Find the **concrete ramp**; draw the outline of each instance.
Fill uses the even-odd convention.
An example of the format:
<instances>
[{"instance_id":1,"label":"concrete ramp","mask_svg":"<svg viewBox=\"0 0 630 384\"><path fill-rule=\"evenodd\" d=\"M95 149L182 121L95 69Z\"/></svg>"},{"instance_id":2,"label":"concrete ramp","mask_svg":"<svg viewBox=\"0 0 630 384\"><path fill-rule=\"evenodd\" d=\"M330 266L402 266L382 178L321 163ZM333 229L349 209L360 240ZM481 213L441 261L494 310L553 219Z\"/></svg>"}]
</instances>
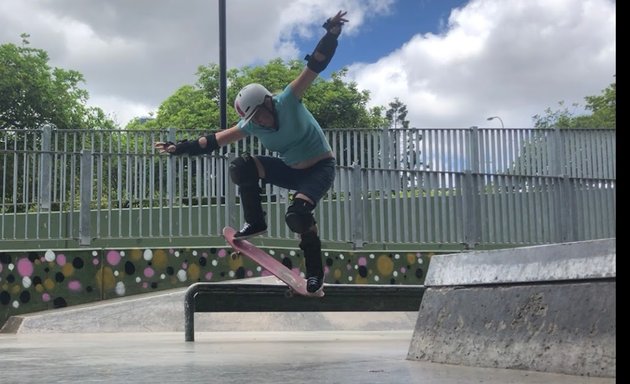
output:
<instances>
[{"instance_id":1,"label":"concrete ramp","mask_svg":"<svg viewBox=\"0 0 630 384\"><path fill-rule=\"evenodd\" d=\"M133 296L101 302L10 317L0 331L0 333L39 334L62 333L179 332L185 333L184 300L186 288L150 294ZM200 332L209 331L390 331L412 331L417 317L417 311L407 312L297 312L278 313L274 312L258 313L196 313L195 329ZM235 280L231 283L272 284L284 284L272 276L258 278Z\"/></svg>"},{"instance_id":2,"label":"concrete ramp","mask_svg":"<svg viewBox=\"0 0 630 384\"><path fill-rule=\"evenodd\" d=\"M425 282L425 290L408 354L406 359L481 367L506 368L602 377L614 377L616 370L616 250L615 239L601 240L519 248L515 249L436 256L432 258Z\"/></svg>"}]
</instances>

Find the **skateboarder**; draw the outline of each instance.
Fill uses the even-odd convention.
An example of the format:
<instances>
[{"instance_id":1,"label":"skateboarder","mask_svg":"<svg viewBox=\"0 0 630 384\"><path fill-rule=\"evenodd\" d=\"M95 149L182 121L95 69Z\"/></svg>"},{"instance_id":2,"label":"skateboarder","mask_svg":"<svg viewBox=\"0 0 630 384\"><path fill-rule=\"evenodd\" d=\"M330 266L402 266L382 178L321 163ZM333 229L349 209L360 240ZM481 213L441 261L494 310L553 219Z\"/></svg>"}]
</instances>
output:
<instances>
[{"instance_id":1,"label":"skateboarder","mask_svg":"<svg viewBox=\"0 0 630 384\"><path fill-rule=\"evenodd\" d=\"M335 52L343 24L348 21L345 17L347 12L340 11L323 24L326 32L310 55L306 56L307 63L304 69L281 93L274 95L261 84L250 84L242 88L236 96L234 107L242 119L235 126L191 141L154 143L160 153L198 155L212 152L220 147L252 135L256 136L267 149L278 153L278 157L244 154L233 161L229 168L231 180L238 185L245 221L242 229L235 234L234 239L245 239L267 232L265 214L262 210L260 180L277 186L295 191L294 198L285 215L285 220L289 228L301 236L299 247L303 250L306 263L307 291L313 293L322 289L324 276L321 252L321 243L318 233L315 219L312 213L318 202L332 186L335 175L335 161L333 152L319 124L301 101L303 94L322 71L327 67Z\"/></svg>"}]
</instances>

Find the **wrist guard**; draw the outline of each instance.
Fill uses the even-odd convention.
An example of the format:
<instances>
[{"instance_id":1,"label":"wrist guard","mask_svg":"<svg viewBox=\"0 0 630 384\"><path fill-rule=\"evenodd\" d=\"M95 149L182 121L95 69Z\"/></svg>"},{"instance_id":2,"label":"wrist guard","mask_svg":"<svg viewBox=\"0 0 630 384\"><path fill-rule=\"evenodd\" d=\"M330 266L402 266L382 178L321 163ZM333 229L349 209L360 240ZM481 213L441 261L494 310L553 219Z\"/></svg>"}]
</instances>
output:
<instances>
[{"instance_id":1,"label":"wrist guard","mask_svg":"<svg viewBox=\"0 0 630 384\"><path fill-rule=\"evenodd\" d=\"M169 146L171 145L175 145L175 151L169 153L172 155L176 155L187 154L193 156L208 153L210 153L219 148L219 146L214 133L205 136L207 143L205 148L201 147L198 140L191 141L185 140L181 141L177 143L169 142L164 143Z\"/></svg>"},{"instance_id":2,"label":"wrist guard","mask_svg":"<svg viewBox=\"0 0 630 384\"><path fill-rule=\"evenodd\" d=\"M317 73L321 73L329 64L336 50L338 43L337 39L341 31L342 22L332 23L329 18L323 25L327 32L325 36L321 38L313 53L305 56L305 60L307 60L307 67ZM320 61L315 58L316 52L325 57Z\"/></svg>"}]
</instances>

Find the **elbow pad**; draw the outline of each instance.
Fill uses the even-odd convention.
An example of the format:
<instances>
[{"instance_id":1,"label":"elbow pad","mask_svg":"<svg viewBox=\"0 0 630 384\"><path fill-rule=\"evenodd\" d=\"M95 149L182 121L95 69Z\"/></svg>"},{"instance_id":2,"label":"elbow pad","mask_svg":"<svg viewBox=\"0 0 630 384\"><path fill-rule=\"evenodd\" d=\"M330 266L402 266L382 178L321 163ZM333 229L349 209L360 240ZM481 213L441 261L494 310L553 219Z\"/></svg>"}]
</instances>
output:
<instances>
[{"instance_id":1,"label":"elbow pad","mask_svg":"<svg viewBox=\"0 0 630 384\"><path fill-rule=\"evenodd\" d=\"M312 54L306 55L305 60L307 60L307 67L316 73L320 73L327 67L331 60L336 50L338 43L337 39L338 35L329 32L323 37L322 37ZM317 52L325 57L320 61L315 58Z\"/></svg>"},{"instance_id":2,"label":"elbow pad","mask_svg":"<svg viewBox=\"0 0 630 384\"><path fill-rule=\"evenodd\" d=\"M338 44L337 40L344 22L340 21L333 22L330 17L322 26L327 32L325 36L321 39L312 54L304 56L307 61L307 67L318 74L322 72L329 64L336 50ZM324 57L319 60L315 57L317 52Z\"/></svg>"}]
</instances>

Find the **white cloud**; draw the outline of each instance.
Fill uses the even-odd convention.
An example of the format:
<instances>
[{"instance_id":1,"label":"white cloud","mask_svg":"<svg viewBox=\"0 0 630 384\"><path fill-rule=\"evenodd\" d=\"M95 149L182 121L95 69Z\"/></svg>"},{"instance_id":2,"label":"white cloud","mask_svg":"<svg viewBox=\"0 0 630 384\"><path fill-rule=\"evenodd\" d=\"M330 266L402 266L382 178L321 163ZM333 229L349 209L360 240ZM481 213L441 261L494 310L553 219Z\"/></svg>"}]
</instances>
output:
<instances>
[{"instance_id":1,"label":"white cloud","mask_svg":"<svg viewBox=\"0 0 630 384\"><path fill-rule=\"evenodd\" d=\"M136 117L146 117L156 112L159 106L140 103L114 95L98 95L98 94L88 100L88 105L101 108L113 121L123 127L131 120Z\"/></svg>"},{"instance_id":2,"label":"white cloud","mask_svg":"<svg viewBox=\"0 0 630 384\"><path fill-rule=\"evenodd\" d=\"M440 127L495 126L495 122L487 122L485 117L499 115L508 127L532 127L532 115L543 113L546 107L556 108L559 101L584 103L583 97L597 94L614 81L616 48L615 25L615 3L607 0L513 0L509 2L501 0L475 0L460 9L453 10L442 34L418 34L399 49L374 63L359 63L350 67L350 77L356 80L360 88L370 90L373 105L386 105L396 97L408 105L410 126L423 127Z\"/></svg>"},{"instance_id":3,"label":"white cloud","mask_svg":"<svg viewBox=\"0 0 630 384\"><path fill-rule=\"evenodd\" d=\"M194 83L197 79L195 74L199 66L219 62L218 31L218 2L202 0L177 1L173 0L107 0L1 0L0 5L0 41L20 43L20 32L30 33L31 46L47 50L52 66L76 70L83 74L86 80L85 87L90 93L90 104L99 106L108 114L116 115L120 123L124 125L129 117L157 106L181 86ZM227 64L229 68L265 63L274 58L297 58L299 52L295 38L321 32L321 22L340 9L347 9L353 13L353 22L347 29L348 34L357 33L363 21L372 10L386 13L393 0L275 0L271 1L231 0L227 3Z\"/></svg>"},{"instance_id":4,"label":"white cloud","mask_svg":"<svg viewBox=\"0 0 630 384\"><path fill-rule=\"evenodd\" d=\"M396 97L407 104L412 125L420 127L459 127L473 125L485 126L496 124L485 120L486 116L499 115L508 127L531 126L531 116L555 105L559 100L582 102L584 96L596 94L614 80L616 47L615 28L616 21L614 0L474 0L452 12L441 34L419 33L397 50L375 62L352 64L350 74L362 88L371 90L373 105L386 105ZM0 41L19 43L21 32L30 33L31 46L47 50L53 66L76 70L84 75L91 105L99 106L123 125L132 117L150 112L182 85L195 83L198 66L219 62L217 2L204 0L107 0L1 0L0 5ZM229 0L227 4L227 63L229 68L265 63L276 57L287 59L301 57L296 40L321 33L321 22L339 9L347 10L350 20L343 31L347 39L360 35L372 19L388 13L401 4L393 0Z\"/></svg>"}]
</instances>

